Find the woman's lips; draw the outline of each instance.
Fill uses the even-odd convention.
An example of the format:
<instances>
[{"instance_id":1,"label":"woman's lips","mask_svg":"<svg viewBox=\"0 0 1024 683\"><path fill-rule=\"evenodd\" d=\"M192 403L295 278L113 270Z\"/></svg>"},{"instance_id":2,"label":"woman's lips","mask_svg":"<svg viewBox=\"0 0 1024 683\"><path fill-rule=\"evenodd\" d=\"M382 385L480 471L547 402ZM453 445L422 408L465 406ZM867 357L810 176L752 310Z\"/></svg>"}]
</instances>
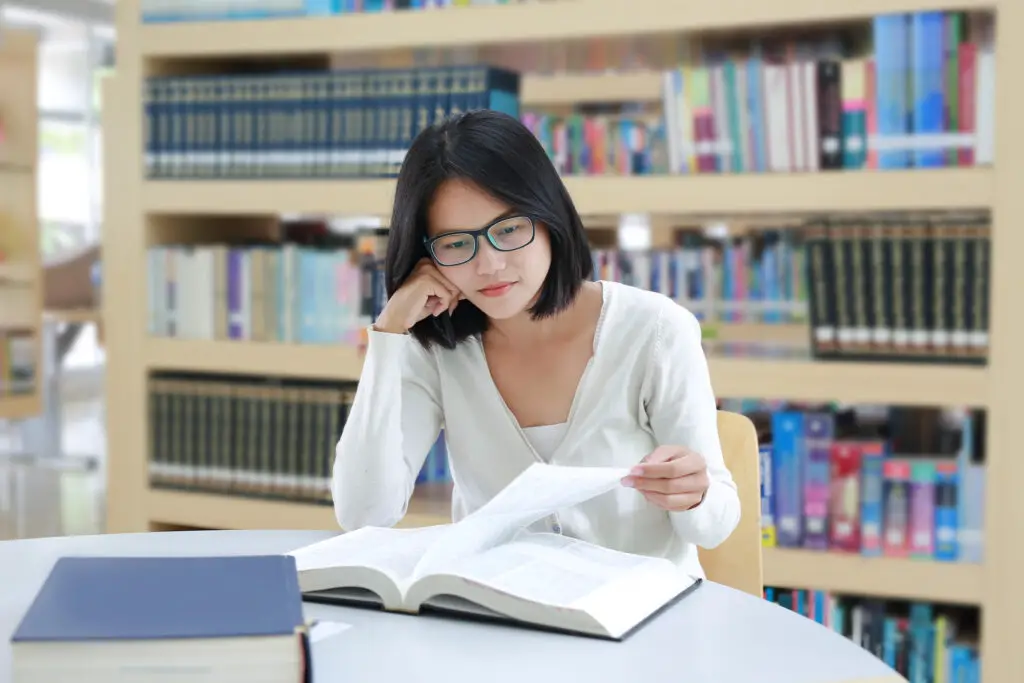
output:
<instances>
[{"instance_id":1,"label":"woman's lips","mask_svg":"<svg viewBox=\"0 0 1024 683\"><path fill-rule=\"evenodd\" d=\"M498 297L503 295L516 283L509 282L504 283L498 283L479 290L482 295L489 297Z\"/></svg>"}]
</instances>

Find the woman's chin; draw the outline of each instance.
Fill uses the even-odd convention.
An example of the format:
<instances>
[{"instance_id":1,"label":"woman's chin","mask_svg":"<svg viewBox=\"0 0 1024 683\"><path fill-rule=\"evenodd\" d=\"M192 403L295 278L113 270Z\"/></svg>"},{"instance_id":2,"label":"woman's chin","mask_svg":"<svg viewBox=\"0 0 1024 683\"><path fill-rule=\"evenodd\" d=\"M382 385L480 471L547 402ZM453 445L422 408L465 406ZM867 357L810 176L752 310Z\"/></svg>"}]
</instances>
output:
<instances>
[{"instance_id":1,"label":"woman's chin","mask_svg":"<svg viewBox=\"0 0 1024 683\"><path fill-rule=\"evenodd\" d=\"M525 310L525 306L520 305L498 304L491 302L489 304L479 305L478 303L478 308L489 318L493 320L506 320L514 317L520 314Z\"/></svg>"},{"instance_id":2,"label":"woman's chin","mask_svg":"<svg viewBox=\"0 0 1024 683\"><path fill-rule=\"evenodd\" d=\"M495 320L504 320L512 318L523 313L530 306L529 301L525 301L520 297L509 296L497 298L480 297L472 302L489 318Z\"/></svg>"}]
</instances>

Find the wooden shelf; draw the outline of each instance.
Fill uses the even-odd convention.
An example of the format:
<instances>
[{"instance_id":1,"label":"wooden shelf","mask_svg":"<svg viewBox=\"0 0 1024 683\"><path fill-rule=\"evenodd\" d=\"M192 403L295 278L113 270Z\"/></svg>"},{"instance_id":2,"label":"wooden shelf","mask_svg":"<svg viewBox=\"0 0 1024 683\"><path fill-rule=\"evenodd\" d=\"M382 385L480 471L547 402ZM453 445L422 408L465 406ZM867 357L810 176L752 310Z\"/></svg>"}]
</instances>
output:
<instances>
[{"instance_id":1,"label":"wooden shelf","mask_svg":"<svg viewBox=\"0 0 1024 683\"><path fill-rule=\"evenodd\" d=\"M829 552L775 548L765 548L763 553L765 585L799 589L815 589L856 596L873 596L954 604L979 605L983 602L984 571L982 565L878 557L872 558Z\"/></svg>"},{"instance_id":2,"label":"wooden shelf","mask_svg":"<svg viewBox=\"0 0 1024 683\"><path fill-rule=\"evenodd\" d=\"M832 401L918 405L933 405L937 401L980 406L987 405L987 375L984 369L914 364L822 362L759 358L725 358L712 355L710 361L712 379L718 396L734 398L786 398L797 401ZM361 353L355 348L332 346L271 344L236 341L197 341L149 337L145 344L145 361L149 370L201 371L246 374L264 374L272 367L275 374L289 377L357 380L361 371Z\"/></svg>"},{"instance_id":3,"label":"wooden shelf","mask_svg":"<svg viewBox=\"0 0 1024 683\"><path fill-rule=\"evenodd\" d=\"M7 262L5 263L0 263L0 287L24 285L32 285L37 282L40 273L38 264L33 263Z\"/></svg>"},{"instance_id":4,"label":"wooden shelf","mask_svg":"<svg viewBox=\"0 0 1024 683\"><path fill-rule=\"evenodd\" d=\"M792 401L861 403L920 406L943 405L987 407L989 378L985 368L920 364L817 361L759 358L732 358L712 356L708 359L716 395L720 397L762 399L787 399Z\"/></svg>"},{"instance_id":5,"label":"wooden shelf","mask_svg":"<svg viewBox=\"0 0 1024 683\"><path fill-rule=\"evenodd\" d=\"M35 176L38 163L38 141L35 136L38 126L38 112L35 98L38 87L38 72L36 67L38 58L38 38L33 31L17 30L0 26L0 117L6 133L0 143L0 177L0 183L10 182L12 175L24 175Z\"/></svg>"},{"instance_id":6,"label":"wooden shelf","mask_svg":"<svg viewBox=\"0 0 1024 683\"><path fill-rule=\"evenodd\" d=\"M520 91L520 99L524 106L553 105L571 106L581 104L607 102L641 102L660 101L662 94L662 80L660 72L638 72L634 73L602 73L590 74L524 75Z\"/></svg>"},{"instance_id":7,"label":"wooden shelf","mask_svg":"<svg viewBox=\"0 0 1024 683\"><path fill-rule=\"evenodd\" d=\"M838 212L842 211L960 209L989 207L996 187L990 168L894 171L860 171L795 174L702 175L685 176L570 176L564 180L578 210L585 216L639 212L656 214L695 215ZM276 180L232 181L150 180L143 183L142 201L144 212L168 214L245 215L291 213L369 215L390 215L395 183L390 179L374 180Z\"/></svg>"},{"instance_id":8,"label":"wooden shelf","mask_svg":"<svg viewBox=\"0 0 1024 683\"><path fill-rule=\"evenodd\" d=\"M148 338L145 343L144 359L149 370L158 370L253 374L265 374L271 369L275 376L314 379L358 380L361 372L362 362L360 351L353 347L318 345L273 344L238 341L201 341L159 338Z\"/></svg>"},{"instance_id":9,"label":"wooden shelf","mask_svg":"<svg viewBox=\"0 0 1024 683\"><path fill-rule=\"evenodd\" d=\"M564 42L722 29L745 29L786 24L827 23L863 19L882 13L946 9L980 9L994 7L996 0L791 0L751 3L746 0L680 0L673 2L638 0L626 4L615 0L558 0L504 5L464 7L425 12L413 11L272 20L141 25L138 30L139 51L143 57L179 57L261 55L290 55L464 47L552 41Z\"/></svg>"},{"instance_id":10,"label":"wooden shelf","mask_svg":"<svg viewBox=\"0 0 1024 683\"><path fill-rule=\"evenodd\" d=\"M29 418L39 414L42 410L42 404L40 395L19 396L0 396L0 420L19 420Z\"/></svg>"},{"instance_id":11,"label":"wooden shelf","mask_svg":"<svg viewBox=\"0 0 1024 683\"><path fill-rule=\"evenodd\" d=\"M0 143L0 258L0 330L31 334L34 345L34 394L0 397L0 419L24 419L41 413L43 384L42 319L44 276L40 252L40 225L38 215L38 114L37 110L38 70L38 37L31 31L7 29L0 24L0 126L4 140ZM0 376L0 383L9 378Z\"/></svg>"},{"instance_id":12,"label":"wooden shelf","mask_svg":"<svg viewBox=\"0 0 1024 683\"><path fill-rule=\"evenodd\" d=\"M27 287L23 285L6 285L0 284L0 329L13 329L33 331L39 331L41 319L39 304L39 286Z\"/></svg>"},{"instance_id":13,"label":"wooden shelf","mask_svg":"<svg viewBox=\"0 0 1024 683\"><path fill-rule=\"evenodd\" d=\"M145 511L149 524L156 527L180 527L241 530L256 529L291 529L340 531L331 506L251 498L247 497L148 488L146 495ZM418 487L410 503L407 515L397 526L412 527L450 523L450 487L430 485Z\"/></svg>"},{"instance_id":14,"label":"wooden shelf","mask_svg":"<svg viewBox=\"0 0 1024 683\"><path fill-rule=\"evenodd\" d=\"M733 323L723 322L704 325L705 342L712 344L737 344L779 347L786 349L807 349L810 341L809 324L791 323L770 324L748 323Z\"/></svg>"}]
</instances>

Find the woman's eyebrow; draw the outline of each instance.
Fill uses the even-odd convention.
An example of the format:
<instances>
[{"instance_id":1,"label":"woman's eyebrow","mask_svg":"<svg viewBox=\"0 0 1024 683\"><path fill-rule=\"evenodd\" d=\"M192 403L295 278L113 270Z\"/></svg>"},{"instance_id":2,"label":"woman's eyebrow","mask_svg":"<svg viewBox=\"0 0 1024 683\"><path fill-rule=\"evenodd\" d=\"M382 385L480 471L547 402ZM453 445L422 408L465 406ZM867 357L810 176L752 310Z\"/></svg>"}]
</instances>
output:
<instances>
[{"instance_id":1,"label":"woman's eyebrow","mask_svg":"<svg viewBox=\"0 0 1024 683\"><path fill-rule=\"evenodd\" d=\"M485 226L490 226L499 221L519 214L519 212L512 209L510 209L496 216L489 221L478 226L472 227L450 228L452 229L438 230L435 236L453 233L477 230Z\"/></svg>"}]
</instances>

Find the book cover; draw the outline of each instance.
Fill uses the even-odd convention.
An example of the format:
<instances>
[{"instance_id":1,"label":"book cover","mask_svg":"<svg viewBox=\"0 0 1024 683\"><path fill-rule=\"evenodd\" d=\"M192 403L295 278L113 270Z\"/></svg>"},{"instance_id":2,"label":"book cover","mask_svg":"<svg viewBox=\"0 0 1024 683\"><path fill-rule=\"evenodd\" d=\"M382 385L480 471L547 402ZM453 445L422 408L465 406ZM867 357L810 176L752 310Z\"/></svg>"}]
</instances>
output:
<instances>
[{"instance_id":1,"label":"book cover","mask_svg":"<svg viewBox=\"0 0 1024 683\"><path fill-rule=\"evenodd\" d=\"M290 635L305 628L295 560L288 556L230 556L226 557L65 557L58 559L31 606L11 637L12 642L166 639Z\"/></svg>"}]
</instances>

